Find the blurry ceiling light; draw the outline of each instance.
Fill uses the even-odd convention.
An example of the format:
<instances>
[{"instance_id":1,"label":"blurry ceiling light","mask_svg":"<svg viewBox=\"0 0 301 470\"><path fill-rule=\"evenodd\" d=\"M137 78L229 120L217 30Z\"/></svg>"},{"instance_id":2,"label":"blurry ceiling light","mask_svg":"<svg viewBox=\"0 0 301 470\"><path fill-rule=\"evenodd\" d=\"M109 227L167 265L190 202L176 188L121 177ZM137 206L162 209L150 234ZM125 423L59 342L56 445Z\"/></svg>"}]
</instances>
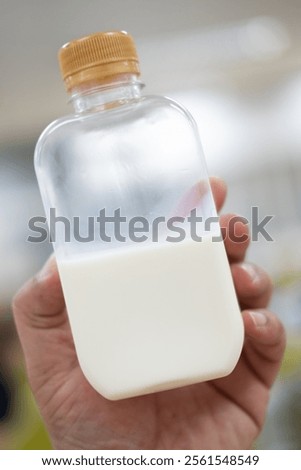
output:
<instances>
[{"instance_id":1,"label":"blurry ceiling light","mask_svg":"<svg viewBox=\"0 0 301 470\"><path fill-rule=\"evenodd\" d=\"M255 17L241 22L225 25L205 30L195 30L172 34L166 34L140 41L140 56L149 58L142 62L142 68L149 68L153 71L154 65L160 63L160 72L168 67L170 75L173 67L179 72L179 62L186 74L195 71L197 67L208 67L231 66L235 63L266 60L280 57L290 46L290 35L285 25L276 18L263 16L265 17Z\"/></svg>"},{"instance_id":2,"label":"blurry ceiling light","mask_svg":"<svg viewBox=\"0 0 301 470\"><path fill-rule=\"evenodd\" d=\"M254 95L252 101L233 90L218 91L207 89L202 90L198 89L173 93L172 97L182 103L191 113L195 119L198 126L209 170L212 174L216 173L226 177L245 174L253 170L258 172L260 167L268 167L273 168L277 165L288 164L288 159L296 158L300 163L301 133L301 76L298 88L296 81L290 95L289 89L274 94L268 98L260 94ZM295 108L291 101L295 100Z\"/></svg>"},{"instance_id":3,"label":"blurry ceiling light","mask_svg":"<svg viewBox=\"0 0 301 470\"><path fill-rule=\"evenodd\" d=\"M284 82L281 85L276 96L277 104L280 111L279 115L279 119L286 144L287 149L289 150L292 157L297 160L300 165L301 145L301 77L300 64L298 73L293 74Z\"/></svg>"},{"instance_id":4,"label":"blurry ceiling light","mask_svg":"<svg viewBox=\"0 0 301 470\"><path fill-rule=\"evenodd\" d=\"M203 147L210 172L219 172L224 175L229 171L241 171L241 165L246 165L245 161L241 161L241 151L245 146L248 131L246 124L248 117L245 109L239 99L231 94L211 92L208 90L202 92L199 90L191 90L188 92L183 92L173 93L172 97L185 105L194 117L198 126Z\"/></svg>"},{"instance_id":5,"label":"blurry ceiling light","mask_svg":"<svg viewBox=\"0 0 301 470\"><path fill-rule=\"evenodd\" d=\"M250 20L237 28L237 40L242 53L247 59L256 60L263 60L280 56L290 47L290 40L288 32L284 25L277 19L270 17L258 17Z\"/></svg>"}]
</instances>

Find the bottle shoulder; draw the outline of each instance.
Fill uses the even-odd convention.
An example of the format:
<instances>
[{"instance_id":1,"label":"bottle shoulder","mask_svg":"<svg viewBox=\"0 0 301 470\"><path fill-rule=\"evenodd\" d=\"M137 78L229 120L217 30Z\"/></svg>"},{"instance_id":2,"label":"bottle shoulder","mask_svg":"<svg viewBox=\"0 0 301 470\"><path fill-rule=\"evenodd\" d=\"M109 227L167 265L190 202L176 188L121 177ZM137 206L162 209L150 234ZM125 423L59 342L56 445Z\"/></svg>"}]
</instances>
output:
<instances>
[{"instance_id":1,"label":"bottle shoulder","mask_svg":"<svg viewBox=\"0 0 301 470\"><path fill-rule=\"evenodd\" d=\"M196 125L195 121L193 117L186 107L174 99L164 95L145 95L144 100L147 106L162 107L168 108L172 110L176 113L180 114L191 122L192 125Z\"/></svg>"},{"instance_id":2,"label":"bottle shoulder","mask_svg":"<svg viewBox=\"0 0 301 470\"><path fill-rule=\"evenodd\" d=\"M83 123L90 121L99 120L97 121L118 120L123 115L137 114L141 109L146 110L151 113L153 110L157 110L159 108L167 108L172 110L176 113L182 114L194 123L194 120L189 111L184 106L173 99L162 95L149 95L145 95L121 106L114 107L104 110L94 110L91 112L76 114L76 113L58 118L47 126L40 136L38 143L61 128Z\"/></svg>"},{"instance_id":3,"label":"bottle shoulder","mask_svg":"<svg viewBox=\"0 0 301 470\"><path fill-rule=\"evenodd\" d=\"M118 121L122 115L128 115L126 116L138 114L142 110L150 113L154 110L166 108L170 110L183 115L194 123L194 119L188 110L180 103L169 97L161 95L151 95L144 95L137 99L132 100L128 103L105 110L102 109L98 110L96 109L91 112L76 114L76 113L61 117L55 120L47 126L40 136L38 143L57 131L63 127L69 127L73 125L79 125L88 122L92 122L96 120L100 122L113 121Z\"/></svg>"},{"instance_id":4,"label":"bottle shoulder","mask_svg":"<svg viewBox=\"0 0 301 470\"><path fill-rule=\"evenodd\" d=\"M56 134L59 129L61 129L74 121L75 116L70 114L70 115L65 116L58 118L53 121L43 130L38 139L35 147L34 158L35 163L36 163L38 159L42 149L49 139L50 138Z\"/></svg>"},{"instance_id":5,"label":"bottle shoulder","mask_svg":"<svg viewBox=\"0 0 301 470\"><path fill-rule=\"evenodd\" d=\"M177 129L185 124L196 131L196 125L194 120L188 111L180 104L169 97L157 95L145 95L120 106L105 110L96 110L88 113L72 114L59 118L48 125L42 133L37 141L34 160L37 167L41 157L44 153L45 147L52 152L57 145L67 140L72 141L81 135L93 132L115 132L116 137L121 129L126 130L130 132L137 128L137 123L139 123L139 133L148 132L149 127L155 124L160 127L166 123L173 124Z\"/></svg>"}]
</instances>

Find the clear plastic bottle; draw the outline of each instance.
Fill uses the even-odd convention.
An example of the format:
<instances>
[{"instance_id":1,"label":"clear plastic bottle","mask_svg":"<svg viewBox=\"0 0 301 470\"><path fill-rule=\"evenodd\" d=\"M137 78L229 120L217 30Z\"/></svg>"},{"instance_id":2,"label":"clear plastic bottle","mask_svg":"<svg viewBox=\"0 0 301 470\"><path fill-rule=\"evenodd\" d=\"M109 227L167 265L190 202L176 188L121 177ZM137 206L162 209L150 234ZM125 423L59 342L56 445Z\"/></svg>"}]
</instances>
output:
<instances>
[{"instance_id":1,"label":"clear plastic bottle","mask_svg":"<svg viewBox=\"0 0 301 470\"><path fill-rule=\"evenodd\" d=\"M86 377L95 389L109 399L119 399L178 387L227 375L234 368L240 355L243 338L243 326L223 242L214 240L221 234L218 222L204 223L216 214L196 125L187 110L168 98L142 95L137 55L132 38L124 31L95 34L66 44L60 51L60 63L63 77L76 113L53 122L42 134L36 146L35 166L43 202L54 241L54 247L79 363Z\"/></svg>"}]
</instances>

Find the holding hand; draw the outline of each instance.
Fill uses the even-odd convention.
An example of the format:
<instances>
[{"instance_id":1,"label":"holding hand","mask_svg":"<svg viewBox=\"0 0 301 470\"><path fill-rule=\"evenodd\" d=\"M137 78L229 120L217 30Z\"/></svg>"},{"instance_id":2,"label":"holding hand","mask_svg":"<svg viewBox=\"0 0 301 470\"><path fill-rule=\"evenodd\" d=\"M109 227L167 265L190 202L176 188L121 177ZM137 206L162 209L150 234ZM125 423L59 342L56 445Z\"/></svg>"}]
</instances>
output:
<instances>
[{"instance_id":1,"label":"holding hand","mask_svg":"<svg viewBox=\"0 0 301 470\"><path fill-rule=\"evenodd\" d=\"M233 278L245 325L245 340L242 354L234 371L228 377L169 391L113 402L108 401L96 392L86 380L78 364L55 260L51 258L37 276L26 283L15 298L13 310L18 331L25 357L29 381L55 448L62 449L249 449L263 426L270 390L279 369L285 346L284 329L278 319L266 309L271 293L271 281L263 270L243 260L250 240L246 237L244 243L234 243L228 233L225 243ZM223 182L213 177L211 184L218 210L222 207L226 192ZM236 236L248 235L246 226L240 223L236 225ZM221 226L228 229L231 215L221 216Z\"/></svg>"}]
</instances>

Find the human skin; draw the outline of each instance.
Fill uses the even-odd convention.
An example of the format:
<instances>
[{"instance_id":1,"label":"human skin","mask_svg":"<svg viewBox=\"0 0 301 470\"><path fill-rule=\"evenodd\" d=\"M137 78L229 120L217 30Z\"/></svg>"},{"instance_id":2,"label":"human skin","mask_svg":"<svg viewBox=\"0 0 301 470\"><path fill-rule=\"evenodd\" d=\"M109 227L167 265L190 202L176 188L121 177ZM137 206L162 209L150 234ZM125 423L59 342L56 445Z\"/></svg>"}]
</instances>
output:
<instances>
[{"instance_id":1,"label":"human skin","mask_svg":"<svg viewBox=\"0 0 301 470\"><path fill-rule=\"evenodd\" d=\"M54 257L50 258L39 274L27 282L15 297L13 304L14 317L24 353L28 376L33 392L50 435L54 448L59 449L249 449L263 427L271 387L279 370L285 346L285 334L282 324L267 308L272 289L270 278L262 269L244 260L249 242L248 227L242 223L235 224L236 238L245 235L241 243L234 242L228 229L231 215L220 216L221 225L226 236L224 240L245 328L245 336L242 354L233 372L227 377L173 390L112 402L99 395L86 380L78 364L59 277ZM222 207L226 194L225 184L217 178L211 178L211 185L218 211Z\"/></svg>"}]
</instances>

